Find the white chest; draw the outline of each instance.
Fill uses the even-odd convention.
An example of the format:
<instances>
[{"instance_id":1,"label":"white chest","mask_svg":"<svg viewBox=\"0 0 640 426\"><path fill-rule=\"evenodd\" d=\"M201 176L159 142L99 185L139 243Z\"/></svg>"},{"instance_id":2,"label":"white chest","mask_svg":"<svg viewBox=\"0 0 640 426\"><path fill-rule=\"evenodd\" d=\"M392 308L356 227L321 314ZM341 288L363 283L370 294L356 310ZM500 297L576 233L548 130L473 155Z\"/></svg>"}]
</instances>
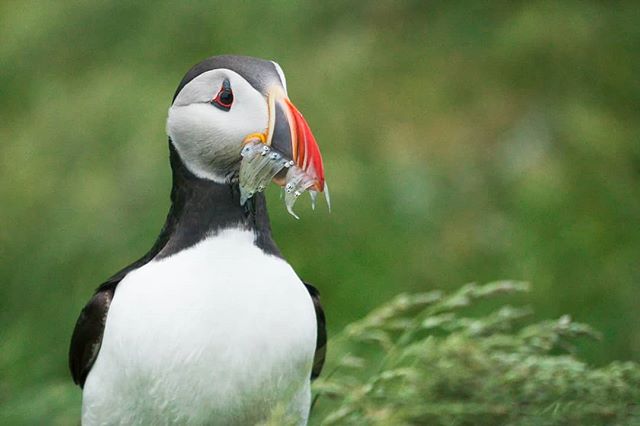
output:
<instances>
[{"instance_id":1,"label":"white chest","mask_svg":"<svg viewBox=\"0 0 640 426\"><path fill-rule=\"evenodd\" d=\"M126 276L118 286L108 314L102 347L85 385L83 396L83 423L88 424L247 424L259 420L278 403L294 405L288 409L306 414L308 407L309 379L316 338L316 320L312 301L306 289L290 266L278 257L266 255L253 244L253 234L247 231L227 230L175 255L150 263Z\"/></svg>"}]
</instances>

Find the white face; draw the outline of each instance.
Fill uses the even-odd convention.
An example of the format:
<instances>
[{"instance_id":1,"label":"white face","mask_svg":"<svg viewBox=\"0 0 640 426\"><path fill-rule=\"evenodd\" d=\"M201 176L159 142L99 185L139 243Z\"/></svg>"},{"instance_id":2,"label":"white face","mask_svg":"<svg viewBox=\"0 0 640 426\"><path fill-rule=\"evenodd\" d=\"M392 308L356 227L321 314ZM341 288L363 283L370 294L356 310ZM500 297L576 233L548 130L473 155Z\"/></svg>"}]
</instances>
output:
<instances>
[{"instance_id":1,"label":"white face","mask_svg":"<svg viewBox=\"0 0 640 426\"><path fill-rule=\"evenodd\" d=\"M169 110L167 122L167 132L186 167L198 177L212 180L219 183L229 182L238 169L243 140L251 133L264 133L268 126L268 105L265 97L236 72L226 69L217 69L202 73L183 87ZM233 101L227 111L212 103L223 87L226 79L233 96Z\"/></svg>"}]
</instances>

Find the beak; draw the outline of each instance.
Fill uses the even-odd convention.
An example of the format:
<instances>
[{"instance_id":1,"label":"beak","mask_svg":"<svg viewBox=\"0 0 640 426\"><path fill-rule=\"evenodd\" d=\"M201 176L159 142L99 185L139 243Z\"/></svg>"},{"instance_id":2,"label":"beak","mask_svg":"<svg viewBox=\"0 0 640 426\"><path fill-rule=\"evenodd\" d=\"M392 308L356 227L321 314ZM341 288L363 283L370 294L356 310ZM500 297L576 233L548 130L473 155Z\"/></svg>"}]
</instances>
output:
<instances>
[{"instance_id":1,"label":"beak","mask_svg":"<svg viewBox=\"0 0 640 426\"><path fill-rule=\"evenodd\" d=\"M283 89L275 85L268 93L268 104L269 120L265 144L277 150L295 162L298 167L305 171L310 178L314 179L313 190L320 192L325 191L325 181L323 163L319 148L308 124L303 116L288 98ZM279 186L284 186L284 175L277 174L273 179Z\"/></svg>"}]
</instances>

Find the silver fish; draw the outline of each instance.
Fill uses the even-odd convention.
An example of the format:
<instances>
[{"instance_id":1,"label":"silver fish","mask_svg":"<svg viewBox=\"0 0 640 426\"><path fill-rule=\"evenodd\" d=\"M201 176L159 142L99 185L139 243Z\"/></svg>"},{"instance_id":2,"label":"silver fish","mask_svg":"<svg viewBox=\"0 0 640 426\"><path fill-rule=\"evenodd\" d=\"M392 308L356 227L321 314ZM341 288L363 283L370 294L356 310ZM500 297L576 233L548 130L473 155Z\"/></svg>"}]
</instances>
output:
<instances>
[{"instance_id":1,"label":"silver fish","mask_svg":"<svg viewBox=\"0 0 640 426\"><path fill-rule=\"evenodd\" d=\"M239 182L241 197L241 205L245 204L248 199L252 197L258 192L262 192L279 172L286 169L284 190L283 188L285 205L289 213L297 219L299 218L292 209L300 195L316 184L316 179L299 167L295 165L294 161L288 159L276 150L258 140L246 142L241 152L242 160L240 165ZM315 208L315 202L317 195L317 191L311 190L312 208ZM324 193L330 207L328 189L325 183Z\"/></svg>"}]
</instances>

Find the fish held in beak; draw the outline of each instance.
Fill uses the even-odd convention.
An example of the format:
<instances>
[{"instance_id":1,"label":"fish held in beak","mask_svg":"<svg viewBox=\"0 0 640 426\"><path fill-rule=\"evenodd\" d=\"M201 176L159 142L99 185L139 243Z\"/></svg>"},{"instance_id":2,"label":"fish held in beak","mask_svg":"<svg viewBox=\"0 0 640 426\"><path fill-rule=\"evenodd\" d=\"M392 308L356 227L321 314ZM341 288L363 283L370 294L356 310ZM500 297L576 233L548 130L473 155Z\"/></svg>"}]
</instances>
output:
<instances>
[{"instance_id":1,"label":"fish held in beak","mask_svg":"<svg viewBox=\"0 0 640 426\"><path fill-rule=\"evenodd\" d=\"M257 192L262 192L271 180L284 188L284 202L289 213L298 219L292 208L302 192L309 191L314 209L318 192L324 192L327 203L330 209L329 191L325 181L322 159L316 140L303 116L280 89L272 91L268 96L269 112L269 124L265 134L258 133L249 135L245 138L241 156L239 180L241 195L241 204L243 204Z\"/></svg>"}]
</instances>

